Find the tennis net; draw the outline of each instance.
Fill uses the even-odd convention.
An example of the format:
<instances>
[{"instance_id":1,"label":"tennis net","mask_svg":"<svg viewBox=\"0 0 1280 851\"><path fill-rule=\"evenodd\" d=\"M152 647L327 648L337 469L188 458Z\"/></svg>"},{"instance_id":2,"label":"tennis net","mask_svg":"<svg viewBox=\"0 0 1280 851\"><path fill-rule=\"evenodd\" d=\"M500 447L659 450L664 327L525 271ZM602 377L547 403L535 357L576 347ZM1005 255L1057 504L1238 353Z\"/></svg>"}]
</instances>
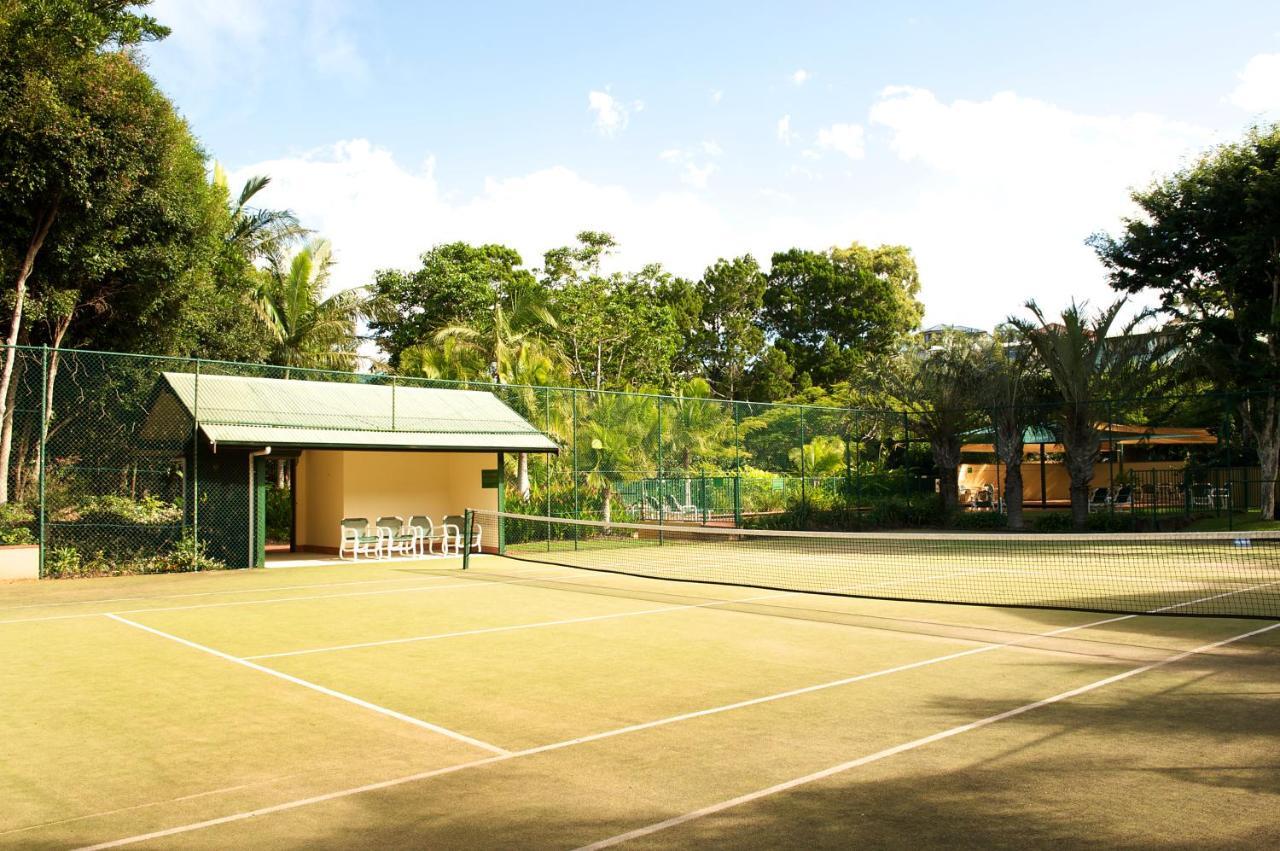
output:
<instances>
[{"instance_id":1,"label":"tennis net","mask_svg":"<svg viewBox=\"0 0 1280 851\"><path fill-rule=\"evenodd\" d=\"M1181 533L1055 534L910 532L822 533L593 521L475 510L471 521L480 526L490 550L514 559L658 579L845 596L982 605L1072 609L1114 613L1280 618L1280 531Z\"/></svg>"}]
</instances>

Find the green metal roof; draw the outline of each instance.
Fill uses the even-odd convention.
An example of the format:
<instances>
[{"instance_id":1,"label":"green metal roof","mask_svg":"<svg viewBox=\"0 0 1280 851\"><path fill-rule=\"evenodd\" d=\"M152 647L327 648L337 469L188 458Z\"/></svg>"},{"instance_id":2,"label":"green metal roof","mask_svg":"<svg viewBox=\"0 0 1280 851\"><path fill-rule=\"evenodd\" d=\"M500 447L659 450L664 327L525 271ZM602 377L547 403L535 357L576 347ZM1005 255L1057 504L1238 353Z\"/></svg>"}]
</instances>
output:
<instances>
[{"instance_id":1,"label":"green metal roof","mask_svg":"<svg viewBox=\"0 0 1280 851\"><path fill-rule=\"evenodd\" d=\"M557 452L556 444L490 392L397 385L312 381L165 372L162 379L186 413L213 444L314 448L391 449L475 451ZM161 393L153 405L149 420L172 419L163 415L166 394Z\"/></svg>"}]
</instances>

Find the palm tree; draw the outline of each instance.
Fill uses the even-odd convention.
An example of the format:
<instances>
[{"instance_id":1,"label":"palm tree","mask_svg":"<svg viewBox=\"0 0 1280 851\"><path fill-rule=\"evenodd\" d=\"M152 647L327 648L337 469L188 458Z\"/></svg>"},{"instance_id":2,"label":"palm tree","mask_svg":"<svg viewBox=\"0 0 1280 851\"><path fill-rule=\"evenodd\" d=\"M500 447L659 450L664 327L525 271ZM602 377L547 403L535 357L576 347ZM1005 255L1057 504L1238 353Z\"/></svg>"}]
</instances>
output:
<instances>
[{"instance_id":1,"label":"palm tree","mask_svg":"<svg viewBox=\"0 0 1280 851\"><path fill-rule=\"evenodd\" d=\"M977 354L978 341L971 335L960 332L948 332L930 345L919 344L900 353L885 374L886 390L899 402L914 428L929 442L938 473L944 512L949 515L957 509L959 501L958 478L963 433L978 425L978 411L974 406L974 397L980 381Z\"/></svg>"},{"instance_id":2,"label":"palm tree","mask_svg":"<svg viewBox=\"0 0 1280 851\"><path fill-rule=\"evenodd\" d=\"M294 214L287 210L273 210L251 206L251 200L270 184L271 177L263 175L248 177L237 197L231 201L230 210L231 218L225 241L249 261L271 260L282 255L289 246L310 232L301 226ZM220 164L215 163L213 180L216 185L227 191L228 177Z\"/></svg>"},{"instance_id":3,"label":"palm tree","mask_svg":"<svg viewBox=\"0 0 1280 851\"><path fill-rule=\"evenodd\" d=\"M1100 423L1110 419L1109 399L1130 398L1148 390L1157 377L1153 368L1165 364L1176 347L1176 337L1167 329L1159 333L1138 333L1138 327L1150 318L1151 313L1144 310L1112 334L1127 299L1122 298L1091 316L1086 315L1086 304L1073 303L1061 313L1060 322L1050 322L1032 299L1025 305L1035 318L1035 323L1013 316L1009 321L1033 349L1048 372L1060 398L1061 406L1053 413L1054 427L1063 446L1068 475L1074 527L1081 529L1087 526L1089 490L1102 437Z\"/></svg>"},{"instance_id":4,"label":"palm tree","mask_svg":"<svg viewBox=\"0 0 1280 851\"><path fill-rule=\"evenodd\" d=\"M607 525L611 522L611 501L617 485L640 474L650 463L646 447L650 446L656 427L656 408L652 397L630 394L604 392L594 394L594 404L581 422L579 440L586 450L579 458L586 463L581 469L586 473L586 484L600 493L602 501L602 518Z\"/></svg>"},{"instance_id":5,"label":"palm tree","mask_svg":"<svg viewBox=\"0 0 1280 851\"><path fill-rule=\"evenodd\" d=\"M999 329L983 344L980 353L980 397L989 414L994 435L994 452L1005 468L1004 495L1009 529L1024 528L1022 463L1025 451L1024 436L1028 427L1043 422L1041 384L1036 369L1037 362L1034 348L1017 338L1014 329Z\"/></svg>"},{"instance_id":6,"label":"palm tree","mask_svg":"<svg viewBox=\"0 0 1280 851\"><path fill-rule=\"evenodd\" d=\"M359 290L343 290L325 298L332 266L331 247L327 240L319 239L309 242L288 261L280 256L275 257L263 275L255 299L255 306L260 317L266 324L274 340L271 362L286 367L332 369L352 369L356 363L357 323L366 311L366 300Z\"/></svg>"},{"instance_id":7,"label":"palm tree","mask_svg":"<svg viewBox=\"0 0 1280 851\"><path fill-rule=\"evenodd\" d=\"M685 381L673 399L660 401L664 411L662 430L673 456L678 458L683 472L686 506L692 502L692 482L690 471L694 458L705 459L724 450L732 425L731 409L724 403L713 399L710 384L700 376Z\"/></svg>"},{"instance_id":8,"label":"palm tree","mask_svg":"<svg viewBox=\"0 0 1280 851\"><path fill-rule=\"evenodd\" d=\"M807 477L818 478L840 475L845 470L846 444L841 438L831 435L818 435L802 447L795 447L789 451L789 457L793 466Z\"/></svg>"}]
</instances>

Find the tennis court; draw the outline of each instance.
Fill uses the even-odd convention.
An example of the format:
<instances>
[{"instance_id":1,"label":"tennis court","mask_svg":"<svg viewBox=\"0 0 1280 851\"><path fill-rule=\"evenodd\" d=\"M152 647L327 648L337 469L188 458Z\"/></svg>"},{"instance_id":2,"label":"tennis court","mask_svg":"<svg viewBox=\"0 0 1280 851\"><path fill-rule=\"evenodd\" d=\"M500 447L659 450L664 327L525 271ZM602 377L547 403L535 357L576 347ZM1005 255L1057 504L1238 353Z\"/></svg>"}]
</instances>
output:
<instances>
[{"instance_id":1,"label":"tennis court","mask_svg":"<svg viewBox=\"0 0 1280 851\"><path fill-rule=\"evenodd\" d=\"M1274 814L1280 799L1280 621L1262 617L1178 617L864 598L755 587L741 580L755 564L782 569L778 553L755 560L714 545L721 583L680 572L682 547L636 547L637 535L597 535L600 548L548 533L542 547L510 517L511 554L452 559L0 585L0 797L0 845L16 847L336 847L397 845L467 847L905 846L1266 845L1280 840ZM1176 563L1167 554L1122 580L1137 589L1114 610L1149 603L1150 579L1167 569L1157 599L1185 602L1212 593L1270 612L1264 586L1280 580L1273 540L1261 537L1228 550L1187 549ZM973 586L978 556L994 571L1015 563L1025 589L1053 577L1085 587L1058 562L1028 581L1033 555L1011 557L934 540L931 558L863 559L885 584L926 566L942 595ZM1112 574L1105 559L1089 558L1094 583Z\"/></svg>"}]
</instances>

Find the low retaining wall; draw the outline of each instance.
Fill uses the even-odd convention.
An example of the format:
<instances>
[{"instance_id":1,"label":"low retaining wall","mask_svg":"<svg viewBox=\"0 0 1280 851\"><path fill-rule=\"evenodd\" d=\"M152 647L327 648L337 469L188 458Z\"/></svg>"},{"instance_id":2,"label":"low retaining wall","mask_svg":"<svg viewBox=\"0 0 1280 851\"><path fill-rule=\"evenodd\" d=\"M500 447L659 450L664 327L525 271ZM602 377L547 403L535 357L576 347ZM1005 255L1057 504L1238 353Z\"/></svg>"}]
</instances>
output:
<instances>
[{"instance_id":1,"label":"low retaining wall","mask_svg":"<svg viewBox=\"0 0 1280 851\"><path fill-rule=\"evenodd\" d=\"M0 546L0 580L15 579L39 579L39 547L35 545Z\"/></svg>"}]
</instances>

